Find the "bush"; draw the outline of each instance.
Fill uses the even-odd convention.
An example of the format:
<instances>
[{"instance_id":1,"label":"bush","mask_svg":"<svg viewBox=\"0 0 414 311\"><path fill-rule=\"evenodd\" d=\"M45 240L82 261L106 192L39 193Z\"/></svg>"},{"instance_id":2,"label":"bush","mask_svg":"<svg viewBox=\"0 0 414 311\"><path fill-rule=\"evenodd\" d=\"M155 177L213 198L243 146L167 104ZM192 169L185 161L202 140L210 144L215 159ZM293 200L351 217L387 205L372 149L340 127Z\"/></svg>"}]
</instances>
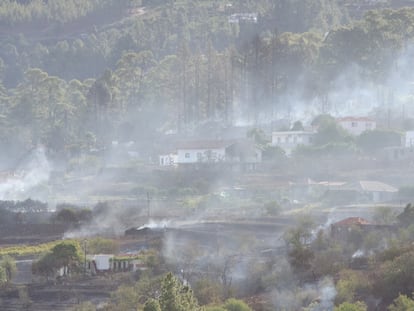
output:
<instances>
[{"instance_id":1,"label":"bush","mask_svg":"<svg viewBox=\"0 0 414 311\"><path fill-rule=\"evenodd\" d=\"M412 299L405 295L399 295L399 297L394 300L393 304L388 307L389 311L413 311L414 309L414 302Z\"/></svg>"},{"instance_id":2,"label":"bush","mask_svg":"<svg viewBox=\"0 0 414 311\"><path fill-rule=\"evenodd\" d=\"M358 147L365 151L370 153L375 152L384 148L394 146L400 146L401 142L401 137L400 133L394 131L386 130L372 130L370 131L366 131L361 134L357 139L357 143Z\"/></svg>"},{"instance_id":3,"label":"bush","mask_svg":"<svg viewBox=\"0 0 414 311\"><path fill-rule=\"evenodd\" d=\"M274 201L271 201L264 204L264 208L268 216L269 215L274 216L279 214L281 210L281 207L278 202Z\"/></svg>"},{"instance_id":4,"label":"bush","mask_svg":"<svg viewBox=\"0 0 414 311\"><path fill-rule=\"evenodd\" d=\"M277 146L271 146L269 145L264 148L262 155L263 161L279 161L285 159L286 159L286 153L281 147Z\"/></svg>"},{"instance_id":5,"label":"bush","mask_svg":"<svg viewBox=\"0 0 414 311\"><path fill-rule=\"evenodd\" d=\"M97 254L101 253L106 254L114 254L118 253L119 250L119 246L117 242L113 240L109 239L101 238L98 238L100 237L88 240L87 245L87 252L91 254Z\"/></svg>"},{"instance_id":6,"label":"bush","mask_svg":"<svg viewBox=\"0 0 414 311\"><path fill-rule=\"evenodd\" d=\"M356 154L357 150L353 142L331 142L326 144L318 146L308 146L300 145L295 149L293 154L296 156L314 156L337 155L349 155Z\"/></svg>"},{"instance_id":7,"label":"bush","mask_svg":"<svg viewBox=\"0 0 414 311\"><path fill-rule=\"evenodd\" d=\"M361 294L365 294L369 293L371 289L371 285L368 279L361 273L356 272L351 270L345 270L340 272L340 280L336 283L337 295L335 301L338 303L353 302L355 298Z\"/></svg>"},{"instance_id":8,"label":"bush","mask_svg":"<svg viewBox=\"0 0 414 311\"><path fill-rule=\"evenodd\" d=\"M390 301L394 299L400 294L410 295L414 290L414 251L409 251L389 261L384 262L380 267L376 281L376 292L387 301Z\"/></svg>"},{"instance_id":9,"label":"bush","mask_svg":"<svg viewBox=\"0 0 414 311\"><path fill-rule=\"evenodd\" d=\"M366 305L365 304L361 302L351 303L346 302L334 308L334 311L366 311L367 309Z\"/></svg>"},{"instance_id":10,"label":"bush","mask_svg":"<svg viewBox=\"0 0 414 311\"><path fill-rule=\"evenodd\" d=\"M228 299L223 306L225 310L230 311L252 311L252 310L246 303L241 300L240 300L232 298L230 299Z\"/></svg>"}]
</instances>

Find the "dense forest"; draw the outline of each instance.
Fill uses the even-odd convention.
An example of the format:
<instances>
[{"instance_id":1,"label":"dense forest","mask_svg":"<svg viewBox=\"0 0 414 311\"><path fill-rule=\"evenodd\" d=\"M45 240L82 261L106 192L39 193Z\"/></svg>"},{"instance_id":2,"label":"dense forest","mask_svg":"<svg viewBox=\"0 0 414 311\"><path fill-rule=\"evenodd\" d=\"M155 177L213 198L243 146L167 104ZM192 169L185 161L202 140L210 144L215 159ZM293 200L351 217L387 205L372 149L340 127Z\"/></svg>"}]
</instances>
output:
<instances>
[{"instance_id":1,"label":"dense forest","mask_svg":"<svg viewBox=\"0 0 414 311\"><path fill-rule=\"evenodd\" d=\"M298 102L305 111L311 104L323 112L345 100L337 98L338 89L351 89L361 87L390 90L389 77L396 73L411 82L411 72L401 65L401 55L411 53L410 45L414 34L414 9L409 8L368 11L361 20L351 20L344 3L325 0L287 1L239 1L233 4L223 1L76 1L7 1L0 3L0 83L1 144L11 150L26 150L39 143L46 145L51 152L67 154L104 146L111 140L139 139L143 128L154 134L169 131L188 131L207 121L221 121L229 125L244 120L248 122L263 122L270 116L275 117L282 111L294 114ZM352 76L343 76L352 68Z\"/></svg>"}]
</instances>

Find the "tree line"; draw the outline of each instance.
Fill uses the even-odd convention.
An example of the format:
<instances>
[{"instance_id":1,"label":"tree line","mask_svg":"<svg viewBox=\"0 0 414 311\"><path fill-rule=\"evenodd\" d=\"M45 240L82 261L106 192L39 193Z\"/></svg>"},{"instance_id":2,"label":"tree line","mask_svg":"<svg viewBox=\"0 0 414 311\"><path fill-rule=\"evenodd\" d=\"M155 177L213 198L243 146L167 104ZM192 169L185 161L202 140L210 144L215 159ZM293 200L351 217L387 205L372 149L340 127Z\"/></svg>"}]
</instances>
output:
<instances>
[{"instance_id":1,"label":"tree line","mask_svg":"<svg viewBox=\"0 0 414 311\"><path fill-rule=\"evenodd\" d=\"M410 76L397 62L399 53L407 51L412 38L414 9L388 10L368 12L362 21L355 21L345 26L335 26L322 34L323 27L302 33L282 32L278 28L270 29L266 16L299 8L293 5L313 5L323 10L327 8L323 1L294 2L283 10L280 2L272 3L260 0L256 6L247 1L240 1L239 10L262 10L258 24L242 22L236 25L228 23L226 12L211 17L201 2L196 6L184 1L159 7L141 18L134 18L124 29L112 28L72 40L59 41L56 45L29 44L24 37L1 41L0 58L0 75L5 86L0 88L2 143L18 147L41 143L58 152L86 149L97 144L103 146L111 139L122 137L122 133L141 133L143 129L154 132L160 129L188 130L206 121L217 120L230 124L241 117L255 122L281 108L289 110L291 100L286 94L294 94L296 99L319 104L322 110L328 105L330 96L337 86L333 83L347 68L356 64L360 75L370 83L385 84L389 74L395 71Z\"/></svg>"},{"instance_id":2,"label":"tree line","mask_svg":"<svg viewBox=\"0 0 414 311\"><path fill-rule=\"evenodd\" d=\"M67 1L55 0L46 2L42 0L22 0L18 1L12 0L4 0L0 5L0 25L5 26L14 26L26 23L31 23L35 25L44 25L48 22L56 22L62 24L79 19L97 10L110 8L120 4L126 7L126 1L100 0L88 0L84 1L78 0L71 0Z\"/></svg>"}]
</instances>

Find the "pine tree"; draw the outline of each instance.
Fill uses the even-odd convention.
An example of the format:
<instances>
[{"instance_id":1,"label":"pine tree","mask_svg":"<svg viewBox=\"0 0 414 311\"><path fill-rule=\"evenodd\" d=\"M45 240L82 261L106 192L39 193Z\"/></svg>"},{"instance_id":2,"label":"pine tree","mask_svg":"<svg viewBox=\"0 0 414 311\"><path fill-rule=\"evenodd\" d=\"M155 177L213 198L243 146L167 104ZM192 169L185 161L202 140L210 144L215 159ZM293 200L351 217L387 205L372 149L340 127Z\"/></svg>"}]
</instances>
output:
<instances>
[{"instance_id":1,"label":"pine tree","mask_svg":"<svg viewBox=\"0 0 414 311\"><path fill-rule=\"evenodd\" d=\"M161 295L159 299L159 304L161 308L161 311L196 311L200 310L198 303L194 296L192 290L188 286L184 286L172 273L168 273L162 282Z\"/></svg>"}]
</instances>

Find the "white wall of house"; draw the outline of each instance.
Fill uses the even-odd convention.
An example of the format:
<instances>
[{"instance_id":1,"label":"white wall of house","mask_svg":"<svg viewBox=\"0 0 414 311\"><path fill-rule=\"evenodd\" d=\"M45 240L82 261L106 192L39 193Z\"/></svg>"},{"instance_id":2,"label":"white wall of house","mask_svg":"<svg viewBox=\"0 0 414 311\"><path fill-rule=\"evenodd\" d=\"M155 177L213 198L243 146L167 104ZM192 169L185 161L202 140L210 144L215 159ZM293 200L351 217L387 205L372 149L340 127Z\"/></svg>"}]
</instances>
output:
<instances>
[{"instance_id":1,"label":"white wall of house","mask_svg":"<svg viewBox=\"0 0 414 311\"><path fill-rule=\"evenodd\" d=\"M280 147L285 150L286 154L291 154L292 150L296 148L297 146L302 145L310 145L313 140L314 132L298 131L280 131L278 132L272 132L272 145Z\"/></svg>"},{"instance_id":2,"label":"white wall of house","mask_svg":"<svg viewBox=\"0 0 414 311\"><path fill-rule=\"evenodd\" d=\"M176 165L177 161L177 154L167 154L165 155L160 155L159 158L159 165L162 166L172 166Z\"/></svg>"},{"instance_id":3,"label":"white wall of house","mask_svg":"<svg viewBox=\"0 0 414 311\"><path fill-rule=\"evenodd\" d=\"M379 159L383 160L392 161L414 160L414 145L411 147L404 147L406 146L398 147L391 147L385 148L379 152Z\"/></svg>"},{"instance_id":4,"label":"white wall of house","mask_svg":"<svg viewBox=\"0 0 414 311\"><path fill-rule=\"evenodd\" d=\"M347 118L337 119L338 124L351 134L357 136L364 132L368 130L372 130L376 129L376 122L367 118L353 118L351 117Z\"/></svg>"},{"instance_id":5,"label":"white wall of house","mask_svg":"<svg viewBox=\"0 0 414 311\"><path fill-rule=\"evenodd\" d=\"M219 162L225 160L225 148L209 149L177 149L177 162L175 162L179 164L196 163Z\"/></svg>"},{"instance_id":6,"label":"white wall of house","mask_svg":"<svg viewBox=\"0 0 414 311\"><path fill-rule=\"evenodd\" d=\"M404 133L403 140L403 146L406 147L414 147L414 131L408 131Z\"/></svg>"},{"instance_id":7,"label":"white wall of house","mask_svg":"<svg viewBox=\"0 0 414 311\"><path fill-rule=\"evenodd\" d=\"M110 261L114 256L115 255L102 254L98 254L100 255L94 255L93 260L95 261L97 270L109 270L111 266Z\"/></svg>"}]
</instances>

